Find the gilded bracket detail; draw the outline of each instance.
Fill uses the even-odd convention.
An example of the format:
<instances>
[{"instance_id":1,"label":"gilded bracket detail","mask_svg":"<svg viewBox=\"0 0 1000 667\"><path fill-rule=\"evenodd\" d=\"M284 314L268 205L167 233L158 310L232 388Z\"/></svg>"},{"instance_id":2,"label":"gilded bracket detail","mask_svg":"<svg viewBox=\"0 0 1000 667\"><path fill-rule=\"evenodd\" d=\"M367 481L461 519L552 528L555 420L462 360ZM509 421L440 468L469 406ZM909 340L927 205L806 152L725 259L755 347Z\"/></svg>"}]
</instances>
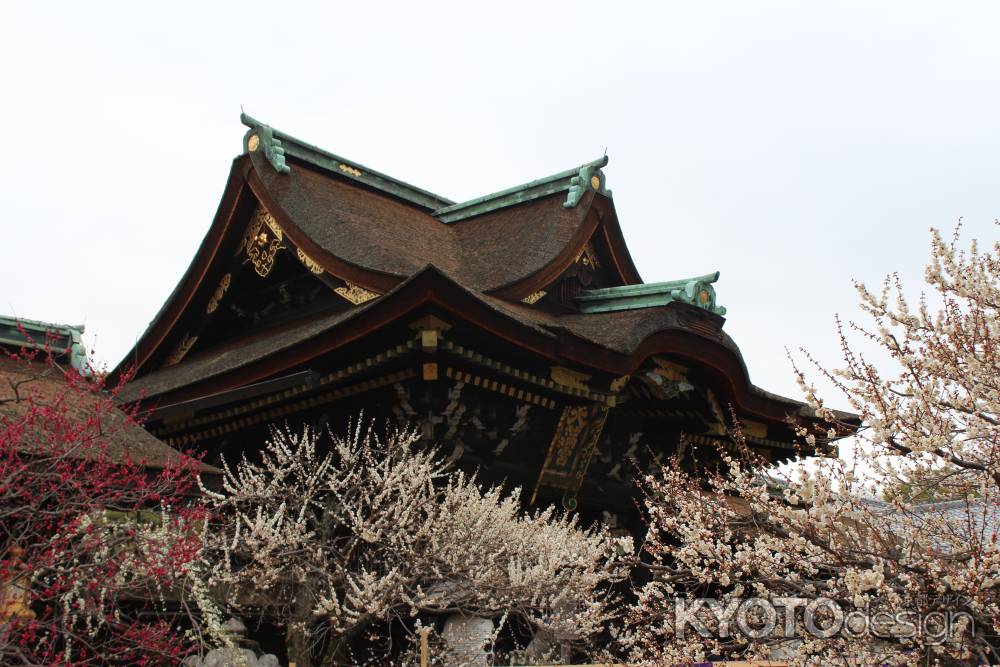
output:
<instances>
[{"instance_id":1,"label":"gilded bracket detail","mask_svg":"<svg viewBox=\"0 0 1000 667\"><path fill-rule=\"evenodd\" d=\"M354 305L358 305L376 298L380 295L352 283L344 281L346 286L335 288L334 292Z\"/></svg>"},{"instance_id":2,"label":"gilded bracket detail","mask_svg":"<svg viewBox=\"0 0 1000 667\"><path fill-rule=\"evenodd\" d=\"M521 299L522 302L529 305L534 305L548 293L544 290L539 290L528 295Z\"/></svg>"},{"instance_id":3,"label":"gilded bracket detail","mask_svg":"<svg viewBox=\"0 0 1000 667\"><path fill-rule=\"evenodd\" d=\"M575 263L581 263L585 266L591 266L595 268L599 268L600 264L595 251L591 242L587 241L584 247L575 259Z\"/></svg>"},{"instance_id":4,"label":"gilded bracket detail","mask_svg":"<svg viewBox=\"0 0 1000 667\"><path fill-rule=\"evenodd\" d=\"M589 389L586 383L592 376L560 366L553 366L550 370L550 376L553 381L560 385L588 391Z\"/></svg>"},{"instance_id":5,"label":"gilded bracket detail","mask_svg":"<svg viewBox=\"0 0 1000 667\"><path fill-rule=\"evenodd\" d=\"M231 273L226 273L221 279L213 294L210 298L206 308L206 313L209 314L213 313L218 307L231 282Z\"/></svg>"},{"instance_id":6,"label":"gilded bracket detail","mask_svg":"<svg viewBox=\"0 0 1000 667\"><path fill-rule=\"evenodd\" d=\"M198 340L198 336L191 336L186 333L184 337L177 345L166 359L164 363L165 366L173 366L180 362L186 355Z\"/></svg>"},{"instance_id":7,"label":"gilded bracket detail","mask_svg":"<svg viewBox=\"0 0 1000 667\"><path fill-rule=\"evenodd\" d=\"M631 374L627 374L612 380L609 386L610 391L616 393L621 391L626 386L628 382L631 377Z\"/></svg>"},{"instance_id":8,"label":"gilded bracket detail","mask_svg":"<svg viewBox=\"0 0 1000 667\"><path fill-rule=\"evenodd\" d=\"M325 271L321 266L300 248L296 248L296 254L301 263L313 274L321 274Z\"/></svg>"}]
</instances>

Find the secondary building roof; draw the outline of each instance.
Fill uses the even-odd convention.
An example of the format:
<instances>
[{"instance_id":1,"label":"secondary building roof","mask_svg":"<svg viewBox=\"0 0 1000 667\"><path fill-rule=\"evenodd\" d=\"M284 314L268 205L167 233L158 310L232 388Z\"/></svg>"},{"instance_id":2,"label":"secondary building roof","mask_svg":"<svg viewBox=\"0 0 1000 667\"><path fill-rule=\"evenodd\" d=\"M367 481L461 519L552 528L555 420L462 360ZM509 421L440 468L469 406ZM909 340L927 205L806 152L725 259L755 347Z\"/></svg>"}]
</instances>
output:
<instances>
[{"instance_id":1,"label":"secondary building roof","mask_svg":"<svg viewBox=\"0 0 1000 667\"><path fill-rule=\"evenodd\" d=\"M83 326L71 326L0 316L0 425L16 424L30 413L32 405L55 405L62 401L68 418L83 421L98 418L107 440L101 447L82 446L73 455L86 460L99 452L115 461L129 460L151 468L160 468L187 457L159 440L117 409L85 380L83 385L68 382L68 378L77 373L87 375L86 351L81 340ZM23 443L27 453L37 453L28 437ZM212 466L198 464L201 472L221 472ZM22 349L29 354L18 354Z\"/></svg>"}]
</instances>

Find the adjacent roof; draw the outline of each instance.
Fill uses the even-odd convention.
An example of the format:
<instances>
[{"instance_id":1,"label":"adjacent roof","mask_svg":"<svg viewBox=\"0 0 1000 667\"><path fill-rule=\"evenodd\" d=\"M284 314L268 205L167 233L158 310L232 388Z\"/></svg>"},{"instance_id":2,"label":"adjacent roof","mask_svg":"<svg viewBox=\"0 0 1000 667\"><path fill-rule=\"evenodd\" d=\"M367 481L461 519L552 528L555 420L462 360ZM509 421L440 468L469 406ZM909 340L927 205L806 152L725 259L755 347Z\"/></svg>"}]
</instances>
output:
<instances>
[{"instance_id":1,"label":"adjacent roof","mask_svg":"<svg viewBox=\"0 0 1000 667\"><path fill-rule=\"evenodd\" d=\"M67 408L69 415L84 420L93 417L99 409L100 396L84 388L71 389L67 386L65 371L58 366L41 361L29 362L0 357L0 423L15 422L28 412L31 402L50 403L70 392ZM102 429L108 436L106 454L116 461L130 460L150 468L164 468L168 463L187 457L156 438L109 404L101 413ZM199 463L199 472L219 472L215 467ZM79 451L80 458L87 459L94 455L93 449L83 449Z\"/></svg>"},{"instance_id":2,"label":"adjacent roof","mask_svg":"<svg viewBox=\"0 0 1000 667\"><path fill-rule=\"evenodd\" d=\"M928 530L928 537L934 546L944 551L949 551L952 544L983 541L987 543L995 542L1000 535L1000 504L993 499L972 498L968 500L958 500L922 503L912 506L909 513L913 515L916 525L921 525L921 520L944 523L947 528L944 535L938 534L933 530Z\"/></svg>"},{"instance_id":3,"label":"adjacent roof","mask_svg":"<svg viewBox=\"0 0 1000 667\"><path fill-rule=\"evenodd\" d=\"M908 532L917 527L921 539L926 541L927 545L946 553L951 552L954 545L980 541L991 542L1000 538L1000 505L992 498L985 499L973 497L968 499L923 502L902 507L877 499L867 499L863 502L876 513L889 515L896 527Z\"/></svg>"},{"instance_id":4,"label":"adjacent roof","mask_svg":"<svg viewBox=\"0 0 1000 667\"><path fill-rule=\"evenodd\" d=\"M54 356L67 358L68 363L79 371L84 371L86 363L86 351L82 341L82 335L85 329L83 325L65 325L0 315L0 346L9 347L16 350L21 348L46 350Z\"/></svg>"}]
</instances>

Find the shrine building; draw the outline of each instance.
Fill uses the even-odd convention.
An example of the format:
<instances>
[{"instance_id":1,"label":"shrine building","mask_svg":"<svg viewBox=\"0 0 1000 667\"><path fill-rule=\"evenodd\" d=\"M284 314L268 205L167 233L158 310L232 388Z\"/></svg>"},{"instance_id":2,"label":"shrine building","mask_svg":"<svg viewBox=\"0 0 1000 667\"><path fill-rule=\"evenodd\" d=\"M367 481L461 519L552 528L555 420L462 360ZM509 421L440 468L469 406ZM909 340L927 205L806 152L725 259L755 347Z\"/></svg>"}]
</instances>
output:
<instances>
[{"instance_id":1,"label":"shrine building","mask_svg":"<svg viewBox=\"0 0 1000 667\"><path fill-rule=\"evenodd\" d=\"M191 264L140 339L115 372L135 371L121 397L142 404L149 432L175 448L201 450L208 465L263 445L271 425L325 425L342 432L352 416L415 425L463 469L477 470L481 480L521 486L527 503L555 503L592 514L628 512L635 498L634 475L676 453L693 462L712 458L718 447L733 447L726 433L734 411L750 446L772 463L797 456L795 427L816 425L812 412L801 403L763 390L752 384L738 346L724 331L725 311L715 300L719 273L644 284L630 256L604 172L606 157L531 182L463 202L454 202L308 144L244 115L243 152L235 158L217 211ZM821 437L817 448L833 447Z\"/></svg>"}]
</instances>

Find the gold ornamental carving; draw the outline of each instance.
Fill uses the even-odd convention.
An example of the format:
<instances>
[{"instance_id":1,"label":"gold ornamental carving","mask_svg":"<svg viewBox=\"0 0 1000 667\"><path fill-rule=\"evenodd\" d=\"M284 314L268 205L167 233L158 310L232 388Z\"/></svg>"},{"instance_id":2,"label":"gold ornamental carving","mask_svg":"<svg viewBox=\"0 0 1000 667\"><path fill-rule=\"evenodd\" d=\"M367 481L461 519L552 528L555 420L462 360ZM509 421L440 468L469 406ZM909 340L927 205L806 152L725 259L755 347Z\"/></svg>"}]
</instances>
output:
<instances>
[{"instance_id":1,"label":"gold ornamental carving","mask_svg":"<svg viewBox=\"0 0 1000 667\"><path fill-rule=\"evenodd\" d=\"M747 419L740 419L740 428L743 434L750 437L761 438L766 438L768 431L768 425L765 423L755 421Z\"/></svg>"},{"instance_id":2,"label":"gold ornamental carving","mask_svg":"<svg viewBox=\"0 0 1000 667\"><path fill-rule=\"evenodd\" d=\"M227 290L231 283L231 274L226 273L221 279L213 294L210 298L206 308L206 313L209 314L213 313L218 307Z\"/></svg>"},{"instance_id":3,"label":"gold ornamental carving","mask_svg":"<svg viewBox=\"0 0 1000 667\"><path fill-rule=\"evenodd\" d=\"M715 435L728 436L727 421L725 414L714 393L711 389L707 389L705 393L706 401L715 420L708 425L708 433Z\"/></svg>"},{"instance_id":4,"label":"gold ornamental carving","mask_svg":"<svg viewBox=\"0 0 1000 667\"><path fill-rule=\"evenodd\" d=\"M355 177L359 177L363 174L361 171L348 165L341 163L338 168L343 172L351 175Z\"/></svg>"},{"instance_id":5,"label":"gold ornamental carving","mask_svg":"<svg viewBox=\"0 0 1000 667\"><path fill-rule=\"evenodd\" d=\"M593 405L586 408L586 429L581 440L579 453L576 457L574 463L574 474L577 490L582 483L587 471L592 456L596 452L601 434L609 412L608 406Z\"/></svg>"},{"instance_id":6,"label":"gold ornamental carving","mask_svg":"<svg viewBox=\"0 0 1000 667\"><path fill-rule=\"evenodd\" d=\"M541 486L563 489L567 494L563 499L573 501L586 475L591 460L597 448L609 411L607 406L596 404L579 406L566 406L563 410L548 450L546 459L536 485L532 499L533 503Z\"/></svg>"},{"instance_id":7,"label":"gold ornamental carving","mask_svg":"<svg viewBox=\"0 0 1000 667\"><path fill-rule=\"evenodd\" d=\"M171 352L166 359L164 365L169 366L175 365L182 360L198 340L198 336L191 336L186 333L184 337L180 342Z\"/></svg>"},{"instance_id":8,"label":"gold ornamental carving","mask_svg":"<svg viewBox=\"0 0 1000 667\"><path fill-rule=\"evenodd\" d=\"M628 374L615 379L611 381L609 387L611 392L620 392L627 384L631 376L632 375Z\"/></svg>"},{"instance_id":9,"label":"gold ornamental carving","mask_svg":"<svg viewBox=\"0 0 1000 667\"><path fill-rule=\"evenodd\" d=\"M544 290L540 290L535 292L534 292L521 299L522 302L529 305L533 305L536 303L548 293Z\"/></svg>"},{"instance_id":10,"label":"gold ornamental carving","mask_svg":"<svg viewBox=\"0 0 1000 667\"><path fill-rule=\"evenodd\" d=\"M272 215L262 206L258 206L249 225L244 246L247 257L254 267L257 274L262 277L266 277L272 270L278 251L282 248L283 232L280 226Z\"/></svg>"},{"instance_id":11,"label":"gold ornamental carving","mask_svg":"<svg viewBox=\"0 0 1000 667\"><path fill-rule=\"evenodd\" d=\"M600 265L596 253L590 241L588 241L575 260L576 263L580 263L586 266L591 266L597 269Z\"/></svg>"},{"instance_id":12,"label":"gold ornamental carving","mask_svg":"<svg viewBox=\"0 0 1000 667\"><path fill-rule=\"evenodd\" d=\"M335 288L334 292L354 305L358 305L376 298L380 295L352 283L344 281L346 286Z\"/></svg>"},{"instance_id":13,"label":"gold ornamental carving","mask_svg":"<svg viewBox=\"0 0 1000 667\"><path fill-rule=\"evenodd\" d=\"M550 368L550 376L553 381L560 385L587 391L588 389L586 383L592 376L560 366L555 366Z\"/></svg>"},{"instance_id":14,"label":"gold ornamental carving","mask_svg":"<svg viewBox=\"0 0 1000 667\"><path fill-rule=\"evenodd\" d=\"M567 407L564 411L555 435L551 443L551 455L557 467L564 467L569 458L579 443L580 436L588 422L589 412L587 405L577 407Z\"/></svg>"},{"instance_id":15,"label":"gold ornamental carving","mask_svg":"<svg viewBox=\"0 0 1000 667\"><path fill-rule=\"evenodd\" d=\"M7 624L13 619L35 619L35 613L30 607L31 598L30 589L31 582L30 572L26 572L29 568L25 567L22 557L23 549L18 546L13 546L9 551L10 558L8 568L7 579L0 579L0 624Z\"/></svg>"},{"instance_id":16,"label":"gold ornamental carving","mask_svg":"<svg viewBox=\"0 0 1000 667\"><path fill-rule=\"evenodd\" d=\"M297 248L296 251L298 258L305 267L313 274L321 274L325 271L321 266L300 248Z\"/></svg>"}]
</instances>

